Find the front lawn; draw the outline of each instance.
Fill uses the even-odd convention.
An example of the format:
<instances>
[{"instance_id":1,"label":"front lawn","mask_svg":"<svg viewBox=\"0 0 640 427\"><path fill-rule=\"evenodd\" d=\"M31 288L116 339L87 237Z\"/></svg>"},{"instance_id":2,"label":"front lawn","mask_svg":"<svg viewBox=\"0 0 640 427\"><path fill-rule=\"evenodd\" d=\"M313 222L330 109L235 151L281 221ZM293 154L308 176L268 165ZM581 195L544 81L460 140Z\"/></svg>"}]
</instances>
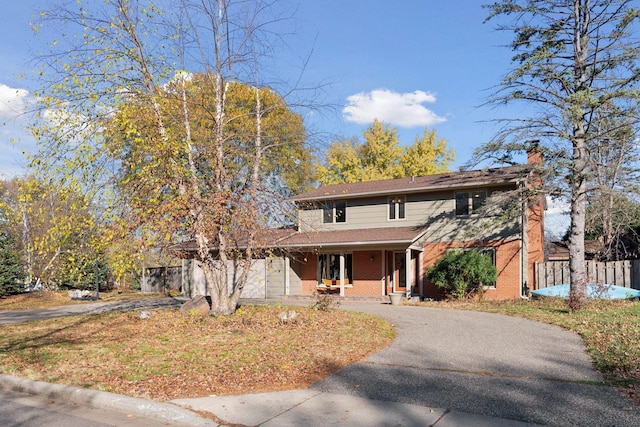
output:
<instances>
[{"instance_id":1,"label":"front lawn","mask_svg":"<svg viewBox=\"0 0 640 427\"><path fill-rule=\"evenodd\" d=\"M395 336L395 330L384 320L367 314L334 310L324 311L303 307L244 306L233 315L216 318L198 313L183 315L176 309L152 310L150 319L139 319L139 312L117 313L62 318L20 324L0 326L0 373L38 380L65 384L160 400L188 397L234 394L299 388L304 387L387 346ZM294 309L298 316L292 321L282 322L279 314Z\"/></svg>"}]
</instances>

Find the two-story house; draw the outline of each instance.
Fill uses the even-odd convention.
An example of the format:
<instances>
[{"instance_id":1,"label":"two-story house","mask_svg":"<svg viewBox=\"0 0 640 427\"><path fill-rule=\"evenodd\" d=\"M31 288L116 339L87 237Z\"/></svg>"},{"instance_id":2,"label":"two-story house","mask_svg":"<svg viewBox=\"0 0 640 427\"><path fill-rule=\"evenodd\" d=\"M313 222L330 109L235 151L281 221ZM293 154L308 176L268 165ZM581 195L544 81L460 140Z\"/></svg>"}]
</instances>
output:
<instances>
[{"instance_id":1,"label":"two-story house","mask_svg":"<svg viewBox=\"0 0 640 427\"><path fill-rule=\"evenodd\" d=\"M534 289L534 264L543 261L543 225L544 197L529 191L536 182L536 155L532 154L527 165L469 171L452 172L426 176L323 186L292 198L298 208L298 225L293 230L277 230L270 242L274 256L258 262L254 276L259 278L258 283L249 284L248 293L252 296L278 297L288 295L311 295L320 291L332 291L347 297L382 297L393 292L403 292L410 296L438 298L441 292L426 280L426 271L449 250L456 248L480 250L491 255L499 273L495 285L485 290L484 297L488 299L517 299L529 289Z\"/></svg>"}]
</instances>

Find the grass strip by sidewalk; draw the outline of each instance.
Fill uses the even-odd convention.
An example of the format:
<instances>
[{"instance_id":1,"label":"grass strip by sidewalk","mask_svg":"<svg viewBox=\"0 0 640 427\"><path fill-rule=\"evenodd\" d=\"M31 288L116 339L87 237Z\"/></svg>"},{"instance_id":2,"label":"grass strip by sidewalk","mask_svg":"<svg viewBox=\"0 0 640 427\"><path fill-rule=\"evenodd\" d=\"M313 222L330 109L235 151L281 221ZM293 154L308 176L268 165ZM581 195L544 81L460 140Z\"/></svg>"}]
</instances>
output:
<instances>
[{"instance_id":1,"label":"grass strip by sidewalk","mask_svg":"<svg viewBox=\"0 0 640 427\"><path fill-rule=\"evenodd\" d=\"M138 312L116 313L53 319L45 321L0 326L0 372L36 380L67 384L163 401L183 397L233 394L304 387L388 345L395 336L395 330L385 320L366 314L338 310L320 311L305 307L246 306L239 309L234 315L216 318L198 313L183 316L175 309L154 310L150 319L138 319ZM283 323L278 315L289 309L298 312L295 320Z\"/></svg>"}]
</instances>

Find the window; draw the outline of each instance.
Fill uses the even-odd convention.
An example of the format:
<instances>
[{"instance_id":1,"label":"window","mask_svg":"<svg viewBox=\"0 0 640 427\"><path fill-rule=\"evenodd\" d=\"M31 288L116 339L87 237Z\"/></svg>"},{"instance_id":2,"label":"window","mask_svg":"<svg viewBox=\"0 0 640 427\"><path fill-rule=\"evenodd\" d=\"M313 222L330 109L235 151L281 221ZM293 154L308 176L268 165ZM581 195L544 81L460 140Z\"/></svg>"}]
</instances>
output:
<instances>
[{"instance_id":1,"label":"window","mask_svg":"<svg viewBox=\"0 0 640 427\"><path fill-rule=\"evenodd\" d=\"M342 223L346 222L346 202L325 202L323 205L323 223Z\"/></svg>"},{"instance_id":2,"label":"window","mask_svg":"<svg viewBox=\"0 0 640 427\"><path fill-rule=\"evenodd\" d=\"M476 191L471 193L472 203L472 210L475 211L479 210L485 203L486 201L486 191Z\"/></svg>"},{"instance_id":3,"label":"window","mask_svg":"<svg viewBox=\"0 0 640 427\"><path fill-rule=\"evenodd\" d=\"M495 248L449 248L446 253L451 252L456 252L471 251L476 251L484 255L486 255L490 257L494 266L496 265L495 250Z\"/></svg>"},{"instance_id":4,"label":"window","mask_svg":"<svg viewBox=\"0 0 640 427\"><path fill-rule=\"evenodd\" d=\"M397 197L392 197L388 199L389 206L388 219L390 220L405 219L405 196L399 196Z\"/></svg>"},{"instance_id":5,"label":"window","mask_svg":"<svg viewBox=\"0 0 640 427\"><path fill-rule=\"evenodd\" d=\"M469 193L463 192L457 192L455 196L456 200L456 207L455 214L456 216L467 215L469 214Z\"/></svg>"},{"instance_id":6,"label":"window","mask_svg":"<svg viewBox=\"0 0 640 427\"><path fill-rule=\"evenodd\" d=\"M486 200L486 190L475 190L477 191L465 192L456 192L455 194L456 206L455 215L460 216L469 215L481 208L485 204Z\"/></svg>"},{"instance_id":7,"label":"window","mask_svg":"<svg viewBox=\"0 0 640 427\"><path fill-rule=\"evenodd\" d=\"M320 254L318 257L319 281L331 285L339 285L340 281L340 254ZM344 276L345 284L352 284L352 254L344 254Z\"/></svg>"},{"instance_id":8,"label":"window","mask_svg":"<svg viewBox=\"0 0 640 427\"><path fill-rule=\"evenodd\" d=\"M478 248L477 251L482 254L490 257L494 266L496 266L496 257L495 248Z\"/></svg>"},{"instance_id":9,"label":"window","mask_svg":"<svg viewBox=\"0 0 640 427\"><path fill-rule=\"evenodd\" d=\"M334 216L333 207L333 203L331 202L325 202L323 205L323 223L333 223Z\"/></svg>"}]
</instances>

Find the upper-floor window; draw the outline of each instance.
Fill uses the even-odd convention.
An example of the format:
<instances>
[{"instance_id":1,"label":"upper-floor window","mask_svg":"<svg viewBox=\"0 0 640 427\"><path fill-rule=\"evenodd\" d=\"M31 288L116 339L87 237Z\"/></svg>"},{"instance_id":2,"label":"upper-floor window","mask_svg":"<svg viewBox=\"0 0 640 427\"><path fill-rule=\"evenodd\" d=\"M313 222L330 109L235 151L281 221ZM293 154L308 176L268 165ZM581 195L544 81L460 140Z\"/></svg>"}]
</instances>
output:
<instances>
[{"instance_id":1,"label":"upper-floor window","mask_svg":"<svg viewBox=\"0 0 640 427\"><path fill-rule=\"evenodd\" d=\"M481 208L485 204L486 200L486 190L475 190L477 191L463 192L456 192L455 196L456 202L456 208L455 212L456 216L469 215Z\"/></svg>"},{"instance_id":2,"label":"upper-floor window","mask_svg":"<svg viewBox=\"0 0 640 427\"><path fill-rule=\"evenodd\" d=\"M405 219L405 196L398 196L396 197L390 197L388 200L388 220Z\"/></svg>"},{"instance_id":3,"label":"upper-floor window","mask_svg":"<svg viewBox=\"0 0 640 427\"><path fill-rule=\"evenodd\" d=\"M342 223L346 222L346 202L335 202L332 201L323 203L323 223Z\"/></svg>"}]
</instances>

